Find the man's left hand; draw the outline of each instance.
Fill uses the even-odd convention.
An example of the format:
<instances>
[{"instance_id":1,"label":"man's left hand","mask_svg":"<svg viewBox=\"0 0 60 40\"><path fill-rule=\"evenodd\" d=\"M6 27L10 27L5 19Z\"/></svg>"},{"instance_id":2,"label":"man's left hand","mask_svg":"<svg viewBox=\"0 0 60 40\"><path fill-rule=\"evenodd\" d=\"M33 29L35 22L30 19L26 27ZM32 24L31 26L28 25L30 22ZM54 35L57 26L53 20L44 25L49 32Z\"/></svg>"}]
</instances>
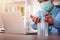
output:
<instances>
[{"instance_id":1,"label":"man's left hand","mask_svg":"<svg viewBox=\"0 0 60 40\"><path fill-rule=\"evenodd\" d=\"M51 15L49 14L51 13L45 12L44 15L45 21L49 24L53 25L53 19Z\"/></svg>"}]
</instances>

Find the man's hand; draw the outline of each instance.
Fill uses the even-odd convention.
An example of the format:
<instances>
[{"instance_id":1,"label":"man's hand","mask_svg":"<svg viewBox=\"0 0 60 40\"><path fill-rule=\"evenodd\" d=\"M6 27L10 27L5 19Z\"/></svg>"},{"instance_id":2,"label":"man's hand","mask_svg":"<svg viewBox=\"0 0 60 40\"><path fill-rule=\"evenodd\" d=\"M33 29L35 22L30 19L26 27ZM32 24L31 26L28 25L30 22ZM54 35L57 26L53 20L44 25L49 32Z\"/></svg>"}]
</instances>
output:
<instances>
[{"instance_id":1,"label":"man's hand","mask_svg":"<svg viewBox=\"0 0 60 40\"><path fill-rule=\"evenodd\" d=\"M53 19L51 15L49 14L51 13L45 12L44 14L45 20L46 22L52 25L53 25Z\"/></svg>"},{"instance_id":2,"label":"man's hand","mask_svg":"<svg viewBox=\"0 0 60 40\"><path fill-rule=\"evenodd\" d=\"M36 24L40 22L40 18L39 17L30 15L30 17L32 20L32 22L33 20Z\"/></svg>"}]
</instances>

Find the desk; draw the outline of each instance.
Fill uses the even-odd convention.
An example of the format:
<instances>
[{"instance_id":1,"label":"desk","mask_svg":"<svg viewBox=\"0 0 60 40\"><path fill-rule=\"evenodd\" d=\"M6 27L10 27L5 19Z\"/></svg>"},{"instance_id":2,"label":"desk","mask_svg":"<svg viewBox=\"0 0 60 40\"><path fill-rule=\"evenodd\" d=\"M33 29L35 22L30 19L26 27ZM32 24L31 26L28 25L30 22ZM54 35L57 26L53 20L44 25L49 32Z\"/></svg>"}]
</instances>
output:
<instances>
[{"instance_id":1,"label":"desk","mask_svg":"<svg viewBox=\"0 0 60 40\"><path fill-rule=\"evenodd\" d=\"M50 34L50 35L46 37L42 36L32 35L24 35L16 34L12 34L0 33L0 40L60 40L60 35L55 34L53 35Z\"/></svg>"}]
</instances>

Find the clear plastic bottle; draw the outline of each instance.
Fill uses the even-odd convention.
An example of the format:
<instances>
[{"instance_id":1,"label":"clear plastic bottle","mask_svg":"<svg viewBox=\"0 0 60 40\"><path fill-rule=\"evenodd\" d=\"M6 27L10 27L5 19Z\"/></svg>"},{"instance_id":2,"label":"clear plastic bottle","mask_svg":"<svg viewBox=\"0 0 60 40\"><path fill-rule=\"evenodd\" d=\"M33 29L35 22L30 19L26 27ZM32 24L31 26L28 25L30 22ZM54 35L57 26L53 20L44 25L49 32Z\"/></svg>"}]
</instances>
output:
<instances>
[{"instance_id":1,"label":"clear plastic bottle","mask_svg":"<svg viewBox=\"0 0 60 40\"><path fill-rule=\"evenodd\" d=\"M48 36L48 24L49 23L45 22L43 13L42 16L41 21L42 22L38 23L37 27L38 25L38 30L37 34L41 36Z\"/></svg>"}]
</instances>

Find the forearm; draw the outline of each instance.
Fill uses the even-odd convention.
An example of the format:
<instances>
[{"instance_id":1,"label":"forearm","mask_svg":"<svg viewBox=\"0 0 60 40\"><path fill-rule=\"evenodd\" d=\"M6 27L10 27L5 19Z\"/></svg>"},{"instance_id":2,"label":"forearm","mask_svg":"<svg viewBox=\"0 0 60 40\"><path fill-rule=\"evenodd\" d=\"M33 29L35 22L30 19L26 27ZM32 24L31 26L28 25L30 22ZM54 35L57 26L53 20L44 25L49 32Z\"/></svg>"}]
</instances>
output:
<instances>
[{"instance_id":1,"label":"forearm","mask_svg":"<svg viewBox=\"0 0 60 40\"><path fill-rule=\"evenodd\" d=\"M53 26L58 29L60 30L60 21L58 20L54 20L54 22Z\"/></svg>"}]
</instances>

